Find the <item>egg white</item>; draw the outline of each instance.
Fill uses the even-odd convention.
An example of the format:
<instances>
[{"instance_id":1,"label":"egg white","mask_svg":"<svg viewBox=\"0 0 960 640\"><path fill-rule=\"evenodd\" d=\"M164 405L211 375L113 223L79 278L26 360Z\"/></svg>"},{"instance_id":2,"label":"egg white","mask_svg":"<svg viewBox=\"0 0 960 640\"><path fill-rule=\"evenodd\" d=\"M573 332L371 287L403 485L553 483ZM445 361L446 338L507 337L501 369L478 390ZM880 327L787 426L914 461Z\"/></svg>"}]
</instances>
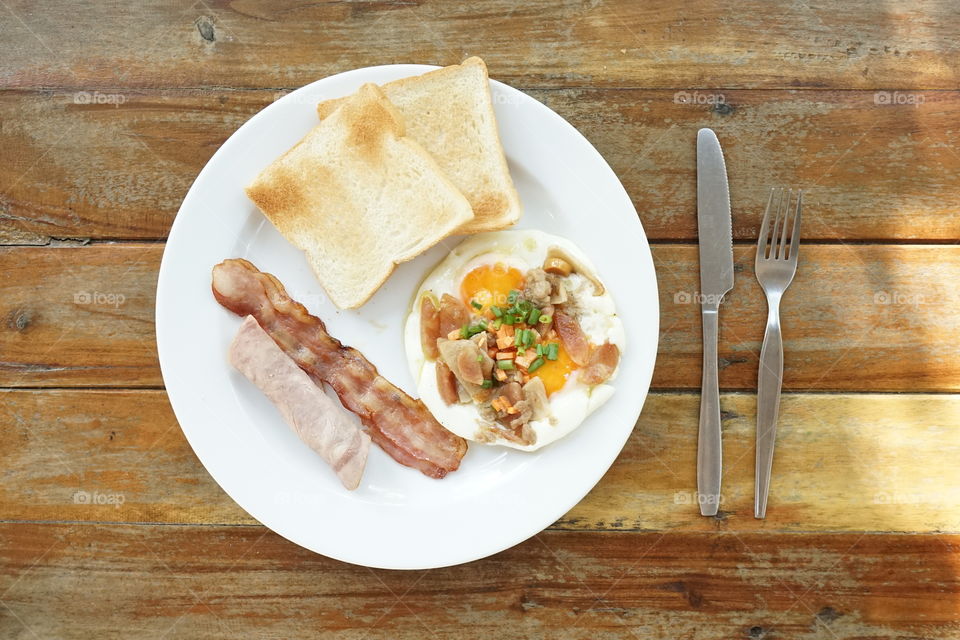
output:
<instances>
[{"instance_id":1,"label":"egg white","mask_svg":"<svg viewBox=\"0 0 960 640\"><path fill-rule=\"evenodd\" d=\"M523 272L542 265L551 246L560 247L598 277L592 262L570 240L535 230L513 230L477 234L463 241L426 277L414 297L404 330L405 351L421 399L441 424L450 431L468 440L477 441L484 422L474 404L447 405L440 396L436 381L435 362L426 360L421 347L419 302L423 293L430 290L439 298L444 292L459 298L460 284L465 276L477 266L502 262ZM617 370L607 382L591 388L576 381L579 371L573 371L564 386L549 397L551 415L548 419L533 420L529 423L536 435L535 444L525 446L502 439L490 443L527 451L536 450L559 439L573 431L594 411L611 397L615 388L608 383L616 377ZM568 290L577 300L582 313L580 324L589 341L598 345L608 341L618 347L622 359L625 346L625 335L612 298L607 290L599 296L593 295L593 284L587 279L575 273L568 277Z\"/></svg>"}]
</instances>

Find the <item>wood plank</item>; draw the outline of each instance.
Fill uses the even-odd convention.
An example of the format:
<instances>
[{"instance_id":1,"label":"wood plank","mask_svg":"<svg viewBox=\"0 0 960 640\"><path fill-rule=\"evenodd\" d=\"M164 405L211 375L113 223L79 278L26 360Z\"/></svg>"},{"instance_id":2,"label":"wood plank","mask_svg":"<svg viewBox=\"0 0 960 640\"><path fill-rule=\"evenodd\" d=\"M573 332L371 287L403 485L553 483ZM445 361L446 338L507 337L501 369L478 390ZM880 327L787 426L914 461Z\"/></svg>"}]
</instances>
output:
<instances>
[{"instance_id":1,"label":"wood plank","mask_svg":"<svg viewBox=\"0 0 960 640\"><path fill-rule=\"evenodd\" d=\"M585 2L487 0L483 2L325 2L304 4L286 0L137 3L134 10L87 0L66 13L53 1L12 0L3 33L7 45L1 77L6 86L21 88L74 87L97 88L175 86L294 87L345 69L394 62L456 63L468 55L483 55L496 76L529 86L702 87L721 81L729 88L955 88L960 55L954 40L960 21L957 5L949 0L929 0L920 5L903 0L881 3L864 0L844 3L806 2L783 5L751 0L728 6L702 0L679 4L670 0Z\"/></svg>"},{"instance_id":2,"label":"wood plank","mask_svg":"<svg viewBox=\"0 0 960 640\"><path fill-rule=\"evenodd\" d=\"M796 278L782 299L781 312L784 346L784 389L802 390L885 391L960 391L960 324L949 310L960 304L960 296L955 285L960 277L960 247L849 245L802 245ZM700 310L695 298L699 280L695 246L665 246L652 249L658 274L661 309L661 339L653 386L699 389L702 354ZM755 246L734 246L736 281L734 290L726 296L720 312L720 384L723 389L755 390L760 349L766 320L766 302L754 274Z\"/></svg>"},{"instance_id":3,"label":"wood plank","mask_svg":"<svg viewBox=\"0 0 960 640\"><path fill-rule=\"evenodd\" d=\"M196 176L223 141L247 119L272 101L275 92L247 92L225 91L211 96L199 91L155 94L130 93L117 94L124 104L75 104L89 93L72 91L34 94L0 92L0 118L5 123L0 133L0 144L11 151L0 170L0 241L21 244L43 244L51 238L93 238L128 239L165 237L183 199Z\"/></svg>"},{"instance_id":4,"label":"wood plank","mask_svg":"<svg viewBox=\"0 0 960 640\"><path fill-rule=\"evenodd\" d=\"M97 246L44 248L0 248L0 288L4 292L0 304L0 386L11 387L44 385L95 386L146 386L162 384L157 360L154 330L154 306L157 274L163 246L155 244L101 244Z\"/></svg>"},{"instance_id":5,"label":"wood plank","mask_svg":"<svg viewBox=\"0 0 960 640\"><path fill-rule=\"evenodd\" d=\"M960 326L948 311L960 304L954 283L960 280L960 246L803 245L798 276L784 298L782 307L786 361L783 387L788 390L895 391L960 391ZM86 247L10 247L0 250L0 281L6 293L0 303L0 316L7 319L0 332L0 386L161 386L153 328L153 303L162 244L100 244ZM700 312L697 303L696 246L663 244L652 249L659 279L661 316L660 349L653 380L654 388L700 388ZM754 389L767 306L753 273L753 246L737 246L734 252L738 280L720 315L721 387L731 390Z\"/></svg>"},{"instance_id":6,"label":"wood plank","mask_svg":"<svg viewBox=\"0 0 960 640\"><path fill-rule=\"evenodd\" d=\"M0 455L7 459L4 467L9 477L0 489L3 519L187 523L257 523L219 488L192 451L177 422L164 390L110 391L55 390L51 391L7 391L0 391Z\"/></svg>"},{"instance_id":7,"label":"wood plank","mask_svg":"<svg viewBox=\"0 0 960 640\"><path fill-rule=\"evenodd\" d=\"M767 520L753 519L756 396L752 394L722 394L724 472L719 516L715 519L699 517L696 505L696 435L699 413L699 393L658 393L651 394L626 448L598 486L554 527L565 529L711 530L745 532L877 531L914 532L960 531L956 506L960 493L960 473L953 462L960 453L960 395L786 394L782 399Z\"/></svg>"},{"instance_id":8,"label":"wood plank","mask_svg":"<svg viewBox=\"0 0 960 640\"><path fill-rule=\"evenodd\" d=\"M827 391L960 391L960 325L951 310L960 305L960 246L813 245L803 245L798 276L782 302L785 349L785 389ZM0 302L0 317L7 319L0 329L0 386L162 386L156 359L153 320L156 275L163 244L98 244L85 247L10 247L0 250L0 280L5 294ZM664 389L699 389L701 346L699 308L694 302L698 285L696 246L662 245L653 248L660 288L661 336L653 387ZM766 315L765 301L753 274L753 246L736 246L737 283L720 314L721 387L730 390L755 389L759 353ZM84 295L101 294L89 305Z\"/></svg>"},{"instance_id":9,"label":"wood plank","mask_svg":"<svg viewBox=\"0 0 960 640\"><path fill-rule=\"evenodd\" d=\"M742 394L723 394L725 467L721 514L717 519L700 518L695 505L696 430L699 402L697 393L653 393L634 432L615 464L591 494L551 527L557 530L595 530L718 531L748 533L866 531L895 532L960 532L960 515L956 510L960 472L954 463L960 452L960 395L826 395L792 394L784 396L768 518L761 522L753 519L755 396ZM256 522L222 492L200 464L181 433L163 391L56 391L0 391L0 452L9 479L0 487L0 512L6 520L37 521L142 522L222 524L251 524Z\"/></svg>"},{"instance_id":10,"label":"wood plank","mask_svg":"<svg viewBox=\"0 0 960 640\"><path fill-rule=\"evenodd\" d=\"M739 638L955 638L960 591L957 575L957 536L660 534L548 532L492 558L460 566L423 572L368 570L314 555L258 527L1 524L0 529L0 632L4 637L81 638L162 637L200 639L242 634L282 639L331 634L352 638L587 638L592 639L674 637L701 640Z\"/></svg>"},{"instance_id":11,"label":"wood plank","mask_svg":"<svg viewBox=\"0 0 960 640\"><path fill-rule=\"evenodd\" d=\"M806 188L808 216L804 234L808 240L960 241L960 212L955 195L960 189L960 155L954 149L953 131L960 116L960 92L881 93L854 91L709 91L565 89L529 91L579 128L607 159L631 195L649 236L655 239L696 241L694 132L703 125L715 128L725 146L734 208L736 240L755 239L768 187L779 184ZM164 238L189 185L212 154L243 122L282 93L273 91L124 91L115 95L123 104L75 104L77 91L33 92L0 91L0 146L12 150L0 168L0 243L43 244L51 238ZM875 104L878 97L887 96L893 104Z\"/></svg>"}]
</instances>

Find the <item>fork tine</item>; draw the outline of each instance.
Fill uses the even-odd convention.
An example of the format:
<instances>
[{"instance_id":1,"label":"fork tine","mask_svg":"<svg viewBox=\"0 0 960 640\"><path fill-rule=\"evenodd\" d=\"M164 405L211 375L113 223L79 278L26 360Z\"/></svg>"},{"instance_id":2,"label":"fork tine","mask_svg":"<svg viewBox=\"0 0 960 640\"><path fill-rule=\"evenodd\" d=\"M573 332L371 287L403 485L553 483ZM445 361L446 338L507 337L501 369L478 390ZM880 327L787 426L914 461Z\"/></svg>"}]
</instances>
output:
<instances>
[{"instance_id":1,"label":"fork tine","mask_svg":"<svg viewBox=\"0 0 960 640\"><path fill-rule=\"evenodd\" d=\"M782 231L778 245L778 259L786 259L787 255L787 243L790 215L790 204L793 194L793 190L789 189L787 192Z\"/></svg>"},{"instance_id":2,"label":"fork tine","mask_svg":"<svg viewBox=\"0 0 960 640\"><path fill-rule=\"evenodd\" d=\"M789 255L788 260L796 262L799 248L800 228L802 208L802 202L803 190L798 190L793 224L793 228L791 233L789 249Z\"/></svg>"},{"instance_id":3,"label":"fork tine","mask_svg":"<svg viewBox=\"0 0 960 640\"><path fill-rule=\"evenodd\" d=\"M773 202L774 194L777 189L771 188L758 237L758 242L757 253L758 259L765 259L767 254L768 237L770 216L771 209Z\"/></svg>"},{"instance_id":4,"label":"fork tine","mask_svg":"<svg viewBox=\"0 0 960 640\"><path fill-rule=\"evenodd\" d=\"M781 216L784 206L785 189L779 188L778 193L776 212L770 238L770 250L768 258L771 259L776 259L778 250L778 237L780 228Z\"/></svg>"}]
</instances>

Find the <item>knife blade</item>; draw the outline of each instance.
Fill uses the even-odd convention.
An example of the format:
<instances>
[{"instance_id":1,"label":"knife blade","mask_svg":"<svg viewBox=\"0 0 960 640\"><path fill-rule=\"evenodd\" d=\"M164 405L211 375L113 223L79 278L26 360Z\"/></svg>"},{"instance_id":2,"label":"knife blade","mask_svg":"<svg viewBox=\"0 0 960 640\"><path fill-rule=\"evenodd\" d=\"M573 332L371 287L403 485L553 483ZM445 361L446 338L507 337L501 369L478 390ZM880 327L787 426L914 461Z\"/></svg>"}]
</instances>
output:
<instances>
[{"instance_id":1,"label":"knife blade","mask_svg":"<svg viewBox=\"0 0 960 640\"><path fill-rule=\"evenodd\" d=\"M711 129L703 128L697 132L697 192L701 311L703 331L703 363L697 464L698 498L701 514L705 516L715 516L719 507L722 470L722 454L718 375L718 313L722 296L732 289L734 283L732 241L732 225L726 169L719 140Z\"/></svg>"}]
</instances>

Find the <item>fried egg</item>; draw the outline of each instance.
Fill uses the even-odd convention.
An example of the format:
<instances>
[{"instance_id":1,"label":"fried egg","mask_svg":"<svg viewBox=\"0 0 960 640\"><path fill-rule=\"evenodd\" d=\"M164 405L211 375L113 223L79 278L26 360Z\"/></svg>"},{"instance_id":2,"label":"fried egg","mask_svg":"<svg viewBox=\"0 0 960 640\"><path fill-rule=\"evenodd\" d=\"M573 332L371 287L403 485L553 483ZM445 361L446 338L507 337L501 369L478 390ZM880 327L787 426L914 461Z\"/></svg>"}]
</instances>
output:
<instances>
[{"instance_id":1,"label":"fried egg","mask_svg":"<svg viewBox=\"0 0 960 640\"><path fill-rule=\"evenodd\" d=\"M533 230L513 230L478 234L463 241L427 275L416 294L404 328L405 352L421 399L444 427L467 440L531 451L553 442L575 430L588 416L610 398L625 345L624 330L609 292L604 288L590 260L568 239ZM435 338L445 354L428 353ZM456 378L455 392L444 382ZM544 270L549 264L547 284L543 286ZM516 396L516 385L520 385L524 395Z\"/></svg>"}]
</instances>

